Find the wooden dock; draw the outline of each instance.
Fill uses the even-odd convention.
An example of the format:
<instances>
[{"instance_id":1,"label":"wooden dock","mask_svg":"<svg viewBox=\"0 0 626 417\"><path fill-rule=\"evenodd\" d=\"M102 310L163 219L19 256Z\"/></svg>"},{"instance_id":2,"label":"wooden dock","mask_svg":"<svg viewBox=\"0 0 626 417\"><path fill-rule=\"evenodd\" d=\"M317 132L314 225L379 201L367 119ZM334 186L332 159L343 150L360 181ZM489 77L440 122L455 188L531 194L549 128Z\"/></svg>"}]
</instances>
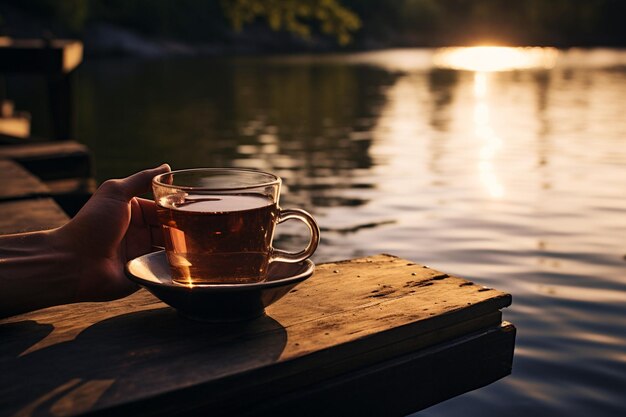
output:
<instances>
[{"instance_id":1,"label":"wooden dock","mask_svg":"<svg viewBox=\"0 0 626 417\"><path fill-rule=\"evenodd\" d=\"M68 140L72 135L73 114L71 96L71 76L73 72L82 62L83 54L83 47L82 42L75 40L53 39L15 39L8 37L0 37L0 74L9 74L13 73L26 74L32 74L44 77L46 81L49 104L53 127L52 137L58 140ZM20 136L28 136L29 129L24 128L25 119L18 117L12 117L3 123L9 127L9 131ZM4 97L0 96L0 103Z\"/></svg>"},{"instance_id":2,"label":"wooden dock","mask_svg":"<svg viewBox=\"0 0 626 417\"><path fill-rule=\"evenodd\" d=\"M90 152L84 145L72 141L58 142L40 142L20 140L19 144L0 144L0 180L4 186L0 188L0 234L48 229L62 225L84 204L95 189L95 182L92 177L92 168Z\"/></svg>"},{"instance_id":3,"label":"wooden dock","mask_svg":"<svg viewBox=\"0 0 626 417\"><path fill-rule=\"evenodd\" d=\"M72 118L70 76L83 60L83 46L80 41L55 39L15 39L8 37L0 37L0 74L28 74L43 77L46 82L53 127L53 138L66 141L53 143L30 136L30 115L15 111L13 102L3 97L4 91L0 91L0 173L3 185L0 195L0 233L37 230L61 225L83 205L95 189L90 153L85 146L67 139L71 136Z\"/></svg>"},{"instance_id":4,"label":"wooden dock","mask_svg":"<svg viewBox=\"0 0 626 417\"><path fill-rule=\"evenodd\" d=\"M511 296L388 254L320 265L313 276L266 310L267 316L250 322L222 325L196 323L179 317L175 312L143 289L127 298L107 303L87 303L53 307L0 321L0 366L4 373L0 385L0 414L10 416L52 415L215 416L238 415L320 416L367 415L402 416L493 382L511 373L516 328L502 320L501 309L511 304Z\"/></svg>"}]
</instances>

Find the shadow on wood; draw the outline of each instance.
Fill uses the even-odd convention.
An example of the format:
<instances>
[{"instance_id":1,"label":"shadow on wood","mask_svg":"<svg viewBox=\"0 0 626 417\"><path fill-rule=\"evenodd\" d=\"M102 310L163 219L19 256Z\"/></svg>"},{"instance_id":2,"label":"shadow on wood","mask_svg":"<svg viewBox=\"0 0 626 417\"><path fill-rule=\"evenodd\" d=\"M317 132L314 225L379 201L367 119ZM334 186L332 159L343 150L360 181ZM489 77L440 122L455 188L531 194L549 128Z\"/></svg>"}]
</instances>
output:
<instances>
[{"instance_id":1,"label":"shadow on wood","mask_svg":"<svg viewBox=\"0 0 626 417\"><path fill-rule=\"evenodd\" d=\"M98 407L98 402L108 403L139 389L143 394L157 393L166 381L179 380L184 385L198 384L198 374L204 378L208 373L218 378L223 374L236 373L238 369L248 369L252 363L256 366L273 363L280 356L286 343L286 332L279 323L266 316L253 321L223 325L199 323L180 318L171 308L158 308L112 317L80 329L73 339L65 340L67 333L60 336L48 325L41 325L31 321L22 321L0 326L0 336L4 342L11 339L14 343L4 343L0 351L0 362L4 375L20 375L21 379L32 382L27 387L15 385L2 393L3 402L10 397L12 404L21 403L20 409L12 409L11 413L47 414L56 410L72 410L72 414ZM25 340L35 343L25 349ZM0 409L8 412L5 403Z\"/></svg>"},{"instance_id":2,"label":"shadow on wood","mask_svg":"<svg viewBox=\"0 0 626 417\"><path fill-rule=\"evenodd\" d=\"M305 391L300 390L278 397L268 396L268 401L238 412L240 416L270 415L275 416L403 416L439 403L453 397L489 384L510 374L516 333L515 327L507 323L503 325L474 333L447 343L443 343L374 365L353 373L346 374L310 387Z\"/></svg>"},{"instance_id":3,"label":"shadow on wood","mask_svg":"<svg viewBox=\"0 0 626 417\"><path fill-rule=\"evenodd\" d=\"M0 357L0 365L7 376L0 384L1 407L9 414L37 410L37 414L165 416L176 415L346 415L358 412L362 415L403 415L490 383L510 373L515 339L515 327L502 321L501 309L511 304L511 295L389 255L375 256L319 265L313 276L267 309L268 318L241 324L245 327L209 326L179 319L175 312L143 290L121 300L105 303L84 303L54 307L0 320L0 333L8 356ZM22 337L35 323L47 327L35 328L31 346L16 354L24 345Z\"/></svg>"}]
</instances>

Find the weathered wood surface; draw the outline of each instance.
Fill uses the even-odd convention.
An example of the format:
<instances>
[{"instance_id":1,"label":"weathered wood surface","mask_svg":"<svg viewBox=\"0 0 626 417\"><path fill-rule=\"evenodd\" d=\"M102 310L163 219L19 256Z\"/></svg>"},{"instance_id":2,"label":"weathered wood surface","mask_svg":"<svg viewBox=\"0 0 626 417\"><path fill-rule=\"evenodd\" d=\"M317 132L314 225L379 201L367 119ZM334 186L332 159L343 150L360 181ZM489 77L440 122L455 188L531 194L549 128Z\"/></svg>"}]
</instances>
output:
<instances>
[{"instance_id":1,"label":"weathered wood surface","mask_svg":"<svg viewBox=\"0 0 626 417\"><path fill-rule=\"evenodd\" d=\"M49 188L38 179L27 171L20 165L13 161L0 159L0 183L3 185L0 188L0 201L23 199L46 195L50 192Z\"/></svg>"},{"instance_id":2,"label":"weathered wood surface","mask_svg":"<svg viewBox=\"0 0 626 417\"><path fill-rule=\"evenodd\" d=\"M313 276L267 310L268 316L248 323L224 325L203 324L180 319L175 312L142 290L127 298L107 303L86 303L50 308L0 321L0 367L4 373L0 387L0 409L3 415L69 415L106 413L141 415L204 414L223 415L253 412L258 408L276 414L274 403L286 410L307 398L323 399L342 397L324 388L331 382L350 395L336 409L345 411L352 401L380 402L380 397L358 397L359 390L385 384L379 377L399 379L388 382L394 391L387 392L390 415L407 413L494 381L510 372L514 333L511 326L500 329L501 309L511 304L511 296L386 254L343 262L320 265ZM421 391L410 385L423 377L422 385L442 388L441 392ZM488 362L495 357L488 373L474 372L477 365ZM471 344L472 359L457 357ZM325 414L338 414L327 401L330 408Z\"/></svg>"},{"instance_id":3,"label":"weathered wood surface","mask_svg":"<svg viewBox=\"0 0 626 417\"><path fill-rule=\"evenodd\" d=\"M61 226L66 223L69 219L63 210L50 198L37 198L28 200L8 201L0 203L0 234L9 234L51 229Z\"/></svg>"},{"instance_id":4,"label":"weathered wood surface","mask_svg":"<svg viewBox=\"0 0 626 417\"><path fill-rule=\"evenodd\" d=\"M0 192L0 201L40 196L52 197L59 206L72 217L80 209L93 193L97 187L91 175L92 170L90 153L84 145L72 141L62 142L42 142L27 140L27 144L7 144L0 146L0 162L11 169L3 169L0 177L3 181L4 187ZM4 214L0 206L0 215Z\"/></svg>"},{"instance_id":5,"label":"weathered wood surface","mask_svg":"<svg viewBox=\"0 0 626 417\"><path fill-rule=\"evenodd\" d=\"M90 153L86 146L73 141L63 141L61 142L47 142L10 145L0 146L0 159L10 159L19 163L30 172L42 180L53 180L71 178L87 178L92 176L91 158Z\"/></svg>"}]
</instances>

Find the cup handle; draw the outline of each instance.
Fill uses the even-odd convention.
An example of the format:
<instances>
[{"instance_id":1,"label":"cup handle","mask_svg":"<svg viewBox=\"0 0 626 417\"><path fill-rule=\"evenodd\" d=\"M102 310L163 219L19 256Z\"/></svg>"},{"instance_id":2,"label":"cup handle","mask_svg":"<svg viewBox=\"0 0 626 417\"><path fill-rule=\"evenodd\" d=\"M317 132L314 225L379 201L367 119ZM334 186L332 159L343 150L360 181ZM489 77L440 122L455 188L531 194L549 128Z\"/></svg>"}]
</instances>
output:
<instances>
[{"instance_id":1,"label":"cup handle","mask_svg":"<svg viewBox=\"0 0 626 417\"><path fill-rule=\"evenodd\" d=\"M290 263L296 263L304 260L308 258L314 253L318 246L320 238L320 230L314 218L306 211L299 209L281 209L279 215L278 224L291 219L296 219L302 221L308 226L311 236L308 245L304 250L294 253L272 248L272 261L280 261Z\"/></svg>"}]
</instances>

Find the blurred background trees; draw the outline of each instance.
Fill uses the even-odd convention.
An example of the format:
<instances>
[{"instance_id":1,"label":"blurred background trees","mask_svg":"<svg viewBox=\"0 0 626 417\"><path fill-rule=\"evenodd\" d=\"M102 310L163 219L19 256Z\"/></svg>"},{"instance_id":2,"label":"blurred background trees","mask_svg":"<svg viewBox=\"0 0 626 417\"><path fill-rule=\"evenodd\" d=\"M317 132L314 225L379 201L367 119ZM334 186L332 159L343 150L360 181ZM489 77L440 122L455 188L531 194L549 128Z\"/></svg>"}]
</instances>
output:
<instances>
[{"instance_id":1,"label":"blurred background trees","mask_svg":"<svg viewBox=\"0 0 626 417\"><path fill-rule=\"evenodd\" d=\"M191 42L228 42L238 37L254 44L256 36L245 37L247 33L275 33L272 42L279 43L299 38L299 46L312 45L362 47L462 45L481 43L495 43L519 45L626 45L626 27L622 21L626 13L626 1L620 0L331 0L34 0L0 0L0 14L5 15L3 32L10 35L21 30L11 23L7 7L30 16L57 36L79 36L93 24L103 23L115 25L148 36Z\"/></svg>"}]
</instances>

